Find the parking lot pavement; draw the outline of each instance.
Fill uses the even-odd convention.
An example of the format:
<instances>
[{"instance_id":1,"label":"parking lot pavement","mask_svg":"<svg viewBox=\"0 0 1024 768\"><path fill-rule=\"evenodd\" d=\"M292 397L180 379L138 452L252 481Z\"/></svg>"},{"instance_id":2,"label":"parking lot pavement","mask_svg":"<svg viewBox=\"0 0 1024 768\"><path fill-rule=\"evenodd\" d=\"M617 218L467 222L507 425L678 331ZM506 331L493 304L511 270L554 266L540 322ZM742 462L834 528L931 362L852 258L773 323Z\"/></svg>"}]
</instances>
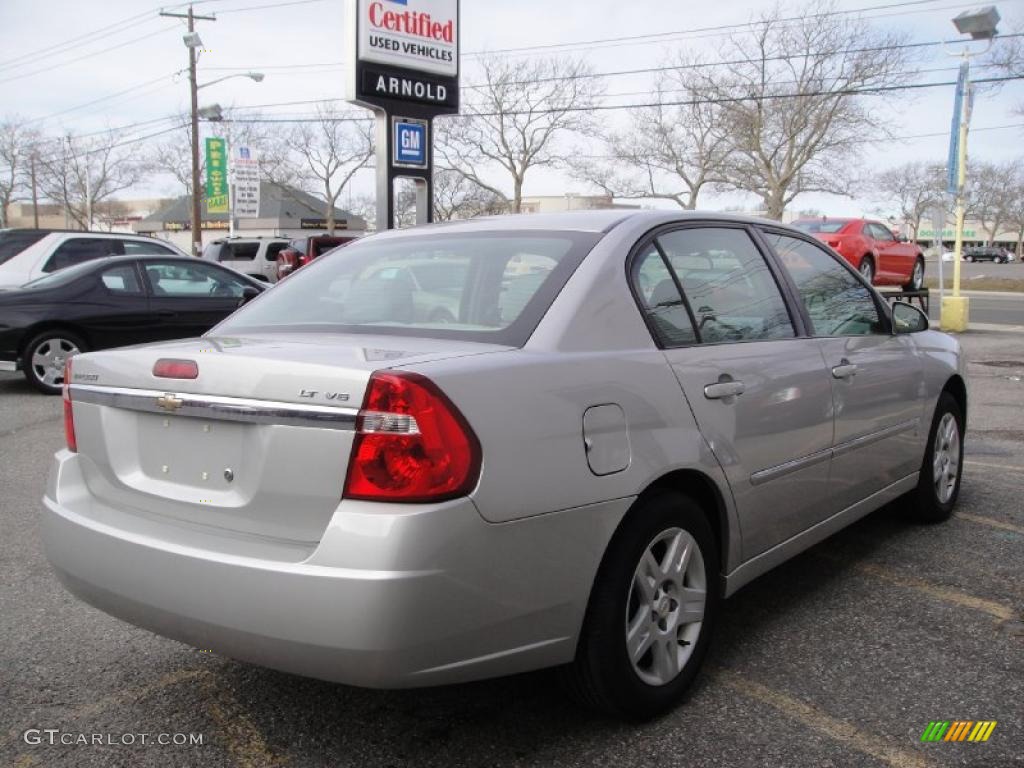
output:
<instances>
[{"instance_id":1,"label":"parking lot pavement","mask_svg":"<svg viewBox=\"0 0 1024 768\"><path fill-rule=\"evenodd\" d=\"M808 766L918 768L939 766L1024 767L1024 387L1024 334L986 332L966 334L971 394L963 490L956 517L941 526L918 526L904 522L893 508L881 510L749 585L726 603L709 663L687 704L659 721L635 727L609 721L568 705L548 672L448 688L395 692L365 691L294 677L207 654L116 621L68 596L54 579L41 552L37 522L49 456L62 442L59 399L33 394L20 377L0 373L0 637L0 765L28 766L606 766ZM127 734L194 733L204 737L202 746L131 746L54 746L25 744L25 729L56 729L72 734L103 734L117 742ZM994 720L999 723L986 743L920 743L921 732L933 720Z\"/></svg>"}]
</instances>

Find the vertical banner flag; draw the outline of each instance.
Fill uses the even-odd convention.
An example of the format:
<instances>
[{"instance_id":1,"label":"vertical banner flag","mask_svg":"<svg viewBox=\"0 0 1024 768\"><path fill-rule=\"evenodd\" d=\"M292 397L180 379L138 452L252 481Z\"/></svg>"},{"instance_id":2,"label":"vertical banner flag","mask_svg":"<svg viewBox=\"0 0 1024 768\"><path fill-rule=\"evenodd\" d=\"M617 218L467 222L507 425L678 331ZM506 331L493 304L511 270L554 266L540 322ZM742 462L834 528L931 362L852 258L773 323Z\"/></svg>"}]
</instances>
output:
<instances>
[{"instance_id":1,"label":"vertical banner flag","mask_svg":"<svg viewBox=\"0 0 1024 768\"><path fill-rule=\"evenodd\" d=\"M232 153L232 172L234 187L234 215L238 218L258 218L260 205L260 177L256 152L247 146L237 146Z\"/></svg>"},{"instance_id":2,"label":"vertical banner flag","mask_svg":"<svg viewBox=\"0 0 1024 768\"><path fill-rule=\"evenodd\" d=\"M964 113L964 97L967 81L969 64L965 61L961 64L957 84L951 130L949 152L947 166L947 192L951 195L957 194L959 190L959 149L961 120L967 119Z\"/></svg>"},{"instance_id":3,"label":"vertical banner flag","mask_svg":"<svg viewBox=\"0 0 1024 768\"><path fill-rule=\"evenodd\" d=\"M207 212L211 214L228 213L228 186L226 172L227 159L226 154L226 141L221 138L206 138L206 196Z\"/></svg>"}]
</instances>

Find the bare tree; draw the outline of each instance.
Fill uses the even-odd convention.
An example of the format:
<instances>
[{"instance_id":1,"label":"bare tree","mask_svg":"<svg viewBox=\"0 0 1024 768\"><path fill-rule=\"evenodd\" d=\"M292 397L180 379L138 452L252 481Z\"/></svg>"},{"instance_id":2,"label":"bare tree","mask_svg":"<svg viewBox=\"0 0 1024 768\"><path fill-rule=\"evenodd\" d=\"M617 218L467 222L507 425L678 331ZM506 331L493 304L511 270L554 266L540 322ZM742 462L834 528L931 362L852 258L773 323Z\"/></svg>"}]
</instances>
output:
<instances>
[{"instance_id":1,"label":"bare tree","mask_svg":"<svg viewBox=\"0 0 1024 768\"><path fill-rule=\"evenodd\" d=\"M87 139L73 139L69 136L57 145L47 145L47 151L40 153L39 163L41 168L40 183L45 196L61 204L77 226L87 230L92 228L97 205L110 199L118 193L135 185L141 180L147 169L146 163L137 157L134 149L123 144L119 134L114 131Z\"/></svg>"},{"instance_id":2,"label":"bare tree","mask_svg":"<svg viewBox=\"0 0 1024 768\"><path fill-rule=\"evenodd\" d=\"M879 173L874 180L874 188L884 196L885 201L897 205L903 219L911 228L910 239L916 240L924 217L935 207L943 204L945 195L944 191L945 181L943 167L918 161L905 163Z\"/></svg>"},{"instance_id":3,"label":"bare tree","mask_svg":"<svg viewBox=\"0 0 1024 768\"><path fill-rule=\"evenodd\" d=\"M456 171L445 169L440 169L434 173L434 220L439 221L474 218L478 216L499 214L504 211L507 203L503 197L474 183Z\"/></svg>"},{"instance_id":4,"label":"bare tree","mask_svg":"<svg viewBox=\"0 0 1024 768\"><path fill-rule=\"evenodd\" d=\"M1018 162L1000 164L980 163L970 169L967 196L968 213L979 221L982 229L986 232L988 245L993 245L995 237L1003 225L1009 222L1016 199L1020 193L1017 188L1022 173Z\"/></svg>"},{"instance_id":5,"label":"bare tree","mask_svg":"<svg viewBox=\"0 0 1024 768\"><path fill-rule=\"evenodd\" d=\"M515 59L484 57L482 67L482 84L468 90L460 115L436 121L436 153L442 166L455 171L478 186L508 201L512 212L521 213L524 181L531 168L558 166L564 163L568 149L562 139L573 132L592 132L595 117L588 111L602 91L601 81L593 77L590 68L582 63L557 58ZM488 173L499 168L511 179L511 197L497 184L488 181Z\"/></svg>"},{"instance_id":6,"label":"bare tree","mask_svg":"<svg viewBox=\"0 0 1024 768\"><path fill-rule=\"evenodd\" d=\"M368 164L374 155L373 126L371 121L342 115L329 101L317 105L315 118L297 125L287 138L292 160L281 164L274 180L280 180L287 175L300 187L322 196L325 201L324 213L328 230L333 234L335 227L334 211L338 199L357 172Z\"/></svg>"},{"instance_id":7,"label":"bare tree","mask_svg":"<svg viewBox=\"0 0 1024 768\"><path fill-rule=\"evenodd\" d=\"M1013 182L1011 199L1007 209L1007 224L1013 227L1017 237L1016 253L1019 261L1024 257L1024 163L1018 161L1015 165L1016 177Z\"/></svg>"},{"instance_id":8,"label":"bare tree","mask_svg":"<svg viewBox=\"0 0 1024 768\"><path fill-rule=\"evenodd\" d=\"M24 189L28 174L28 168L40 137L38 132L30 127L25 120L15 115L0 121L0 228L7 227L7 208L19 197L19 193Z\"/></svg>"},{"instance_id":9,"label":"bare tree","mask_svg":"<svg viewBox=\"0 0 1024 768\"><path fill-rule=\"evenodd\" d=\"M874 30L866 21L846 15L838 16L833 0L818 0L800 8L801 18L793 22L783 18L795 15L779 6L731 37L722 55L737 62L727 69L697 70L704 97L721 104L720 123L729 140L728 182L733 188L759 196L768 217L780 219L787 205L803 192L819 192L848 195L852 162L866 138L886 133L887 111L868 108L856 93L902 84L911 78L901 34Z\"/></svg>"},{"instance_id":10,"label":"bare tree","mask_svg":"<svg viewBox=\"0 0 1024 768\"><path fill-rule=\"evenodd\" d=\"M642 108L632 113L630 128L624 131L602 130L598 132L608 156L584 157L571 163L575 176L596 186L612 197L631 199L653 198L671 200L686 211L696 208L699 194L707 186L725 182L725 161L728 155L728 143L721 120L721 107L718 103L704 99L690 61L679 59L680 68L671 70L659 77L654 100L658 106Z\"/></svg>"}]
</instances>

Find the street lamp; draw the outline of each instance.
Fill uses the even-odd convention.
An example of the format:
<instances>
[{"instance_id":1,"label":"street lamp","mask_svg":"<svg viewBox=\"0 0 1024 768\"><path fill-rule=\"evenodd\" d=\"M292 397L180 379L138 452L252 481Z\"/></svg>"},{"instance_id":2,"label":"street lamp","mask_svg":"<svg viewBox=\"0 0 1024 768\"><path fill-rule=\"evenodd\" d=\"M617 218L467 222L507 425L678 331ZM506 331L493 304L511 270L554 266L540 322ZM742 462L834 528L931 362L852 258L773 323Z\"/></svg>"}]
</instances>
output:
<instances>
[{"instance_id":1,"label":"street lamp","mask_svg":"<svg viewBox=\"0 0 1024 768\"><path fill-rule=\"evenodd\" d=\"M953 270L953 285L952 296L941 298L940 326L944 330L960 332L967 330L969 319L969 298L960 295L961 279L961 266L965 212L965 193L968 132L972 106L972 97L970 79L970 58L987 53L998 31L999 13L993 5L976 10L963 12L952 20L959 33L971 36L972 40L987 40L987 47L982 51L971 52L967 46L957 55L962 59L957 87L948 166L948 191L956 195L956 225Z\"/></svg>"},{"instance_id":2,"label":"street lamp","mask_svg":"<svg viewBox=\"0 0 1024 768\"><path fill-rule=\"evenodd\" d=\"M228 75L200 85L197 81L197 52L203 45L201 38L193 29L194 16L190 5L188 13L189 32L183 36L183 42L189 53L189 75L191 110L191 145L192 211L191 218L192 240L192 251L194 256L201 256L202 247L199 146L199 134L198 125L200 117L209 120L223 120L220 107L215 105L201 109L198 106L198 91L202 88L236 77L245 77L259 83L266 77L263 73L251 72Z\"/></svg>"}]
</instances>

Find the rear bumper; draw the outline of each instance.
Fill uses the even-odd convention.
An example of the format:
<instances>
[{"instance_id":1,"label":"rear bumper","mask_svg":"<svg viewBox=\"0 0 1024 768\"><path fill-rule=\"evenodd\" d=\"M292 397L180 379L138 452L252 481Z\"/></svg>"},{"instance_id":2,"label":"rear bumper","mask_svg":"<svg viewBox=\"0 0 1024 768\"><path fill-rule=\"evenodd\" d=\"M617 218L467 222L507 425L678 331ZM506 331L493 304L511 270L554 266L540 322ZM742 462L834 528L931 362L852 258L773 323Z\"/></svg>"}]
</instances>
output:
<instances>
[{"instance_id":1,"label":"rear bumper","mask_svg":"<svg viewBox=\"0 0 1024 768\"><path fill-rule=\"evenodd\" d=\"M79 455L62 450L55 458L44 503L42 532L47 555L64 585L78 597L108 613L155 632L224 655L297 674L368 687L396 688L450 683L514 673L568 662L573 656L592 582L606 544L630 502L621 500L500 525L486 523L468 498L436 505L390 505L343 501L313 553L296 562L281 558L264 543L261 557L240 554L248 544L223 532L197 531L189 545L190 530L168 520L99 505L82 478Z\"/></svg>"}]
</instances>

